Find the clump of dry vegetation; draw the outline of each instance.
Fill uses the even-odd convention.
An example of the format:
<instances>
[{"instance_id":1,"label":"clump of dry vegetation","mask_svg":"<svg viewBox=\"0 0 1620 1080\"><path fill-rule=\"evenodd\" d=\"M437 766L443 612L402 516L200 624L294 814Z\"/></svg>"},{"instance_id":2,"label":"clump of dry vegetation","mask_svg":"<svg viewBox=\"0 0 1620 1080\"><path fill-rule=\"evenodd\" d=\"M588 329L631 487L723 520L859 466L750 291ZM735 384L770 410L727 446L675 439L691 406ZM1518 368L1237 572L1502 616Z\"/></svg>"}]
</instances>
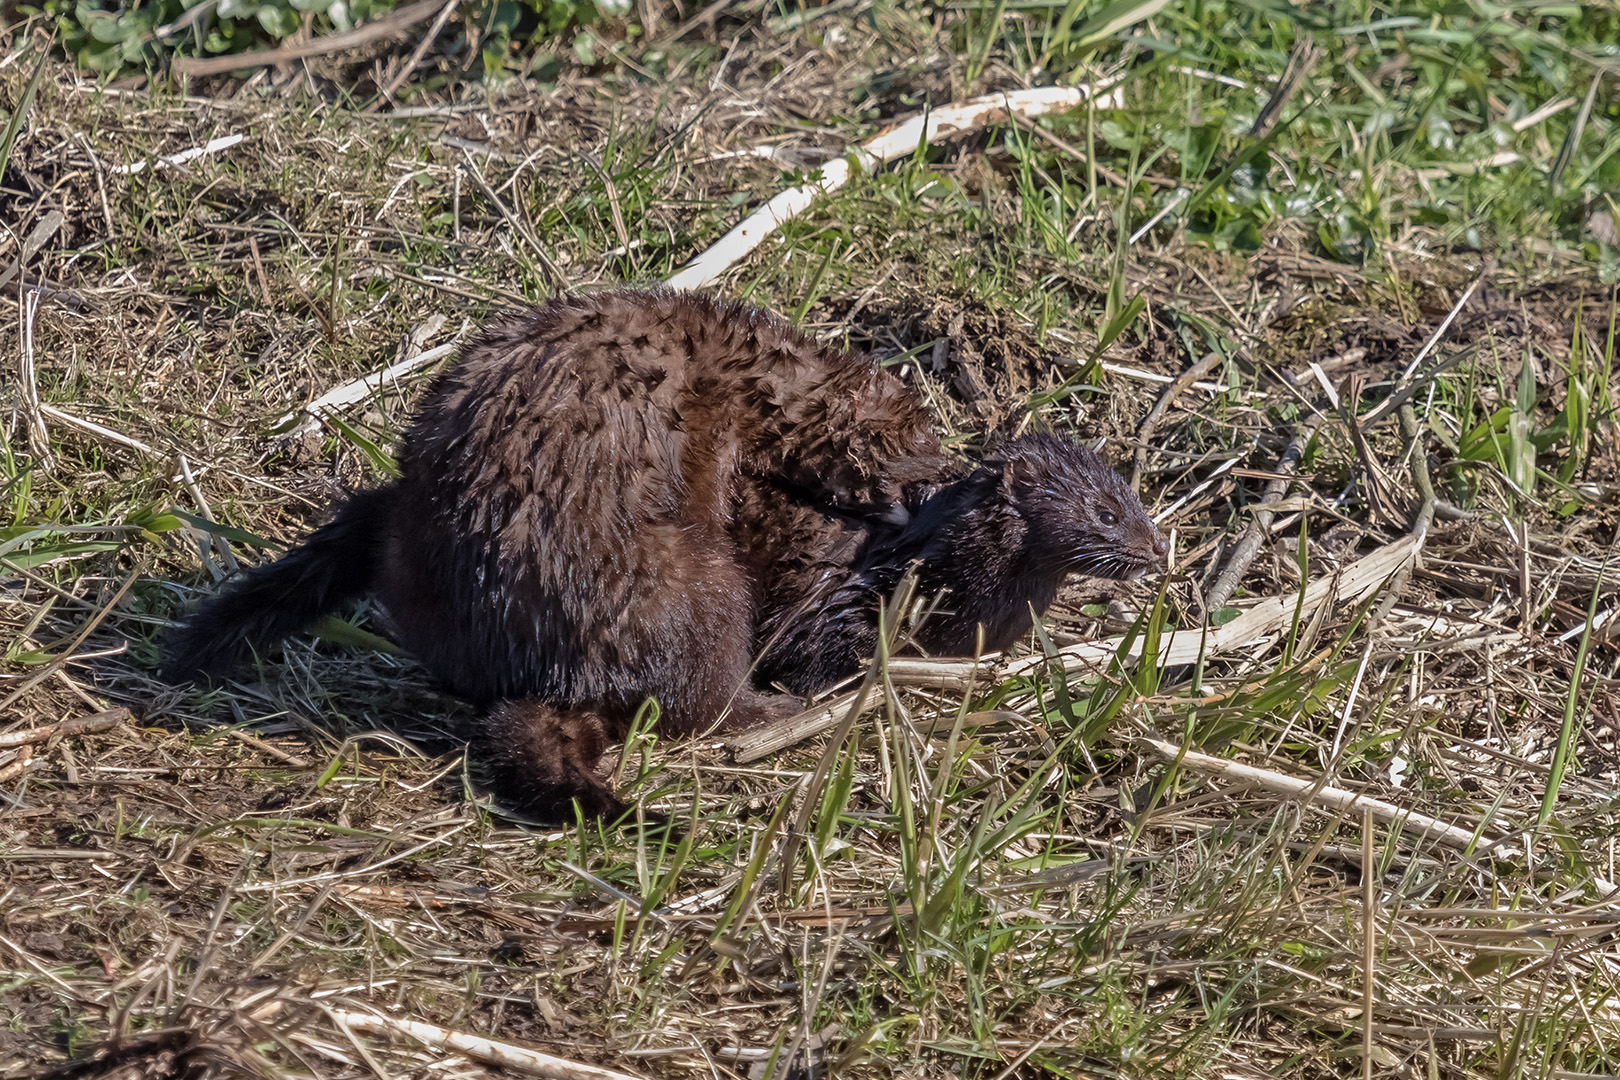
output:
<instances>
[{"instance_id":1,"label":"clump of dry vegetation","mask_svg":"<svg viewBox=\"0 0 1620 1080\"><path fill-rule=\"evenodd\" d=\"M99 86L54 61L36 69L27 26L0 37L0 88L21 122L0 177L0 335L12 398L0 459L7 522L0 529L0 1076L468 1077L492 1074L667 1076L1587 1076L1620 1072L1620 765L1615 358L1612 214L1619 103L1599 49L1616 9L1594 5L1578 32L1526 7L1477 23L1405 7L1325 14L1147 5L1081 50L1089 14L1008 3L978 8L713 9L546 86L436 90L366 112L329 92L370 56L294 64L187 88ZM157 638L188 601L316 523L334 494L386 474L400 421L461 334L489 312L569 287L664 279L763 199L890 117L1104 61L1126 76L1120 107L992 126L855 180L782 229L720 285L880 355L922 388L960 451L1034 425L1099 437L1177 539L1176 572L1161 583L1076 582L1024 649L982 662L879 657L857 712L841 697L815 735L782 748L630 739L617 782L645 813L622 828L526 829L487 804L461 750L471 712L434 692L362 609L216 687L169 687L152 674ZM328 411L304 406L382 367L427 353L434 358Z\"/></svg>"}]
</instances>

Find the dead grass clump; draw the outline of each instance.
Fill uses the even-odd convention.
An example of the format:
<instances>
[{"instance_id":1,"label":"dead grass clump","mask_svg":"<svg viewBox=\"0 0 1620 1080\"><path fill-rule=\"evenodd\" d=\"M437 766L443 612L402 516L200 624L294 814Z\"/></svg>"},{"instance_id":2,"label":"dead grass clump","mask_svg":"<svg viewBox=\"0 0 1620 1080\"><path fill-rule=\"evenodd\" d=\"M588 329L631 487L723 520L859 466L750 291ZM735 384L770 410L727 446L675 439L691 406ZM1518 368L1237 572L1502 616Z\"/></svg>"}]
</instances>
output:
<instances>
[{"instance_id":1,"label":"dead grass clump","mask_svg":"<svg viewBox=\"0 0 1620 1080\"><path fill-rule=\"evenodd\" d=\"M1103 435L1177 539L1177 575L1165 585L1076 583L1031 642L983 665L896 657L874 677L866 718L842 741L823 735L747 762L716 744L635 738L618 762L620 791L673 823L528 831L490 809L460 751L472 717L388 651L295 640L217 688L168 687L151 676L155 637L190 597L318 520L336 490L376 480L432 362L304 426L304 405L381 367L448 344L491 309L543 297L558 273L575 285L662 278L796 168L849 141L848 92L864 86L873 116L909 111L908 93L956 86L964 65L929 28L841 18L836 8L799 14L851 35L818 47L785 33L659 87L618 73L427 107L414 121L360 115L262 95L276 73L228 100L107 93L53 69L0 196L18 221L62 220L3 299L17 352L29 330L49 462L7 427L0 585L0 1074L8 1076L479 1076L493 1069L487 1041L632 1075L1570 1076L1616 1071L1617 649L1612 294L1563 258L1496 266L1404 233L1381 271L1328 262L1296 223L1279 221L1247 260L1148 231L1120 258L1112 180L1073 202L1082 162L1020 127L860 178L762 248L727 287L869 346L925 391L964 448L1027 423ZM1203 656L1178 650L1271 604L1265 631ZM1076 378L1107 330L1112 285L1144 311ZM1403 556L1362 590L1325 597L1394 549ZM114 707L134 716L103 731L52 727ZM235 133L243 142L161 169L157 161ZM333 639L382 629L362 608ZM769 141L782 157L726 156Z\"/></svg>"}]
</instances>

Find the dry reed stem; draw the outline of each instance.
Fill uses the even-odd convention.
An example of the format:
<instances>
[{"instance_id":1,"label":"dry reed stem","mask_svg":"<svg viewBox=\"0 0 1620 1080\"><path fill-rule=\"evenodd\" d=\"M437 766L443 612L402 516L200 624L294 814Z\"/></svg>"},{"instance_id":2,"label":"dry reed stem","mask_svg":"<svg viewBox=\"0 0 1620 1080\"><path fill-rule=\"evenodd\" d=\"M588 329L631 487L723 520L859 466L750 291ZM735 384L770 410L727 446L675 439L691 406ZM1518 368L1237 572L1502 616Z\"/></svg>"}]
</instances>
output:
<instances>
[{"instance_id":1,"label":"dry reed stem","mask_svg":"<svg viewBox=\"0 0 1620 1080\"><path fill-rule=\"evenodd\" d=\"M155 171L187 163L232 148L245 140L246 136L240 133L214 138L205 144L167 155L154 161L141 160L126 165L110 167L107 172L117 175L134 175L145 171L149 166Z\"/></svg>"},{"instance_id":2,"label":"dry reed stem","mask_svg":"<svg viewBox=\"0 0 1620 1080\"><path fill-rule=\"evenodd\" d=\"M1258 786L1270 791L1301 796L1315 803L1338 810L1361 808L1381 823L1399 826L1421 837L1431 837L1459 850L1469 850L1481 841L1494 843L1478 832L1445 823L1434 817L1359 793L1306 780L1208 755L1156 739L1139 736L1136 741L1166 759L1199 771Z\"/></svg>"},{"instance_id":3,"label":"dry reed stem","mask_svg":"<svg viewBox=\"0 0 1620 1080\"><path fill-rule=\"evenodd\" d=\"M365 400L386 386L396 383L408 375L452 355L458 349L460 334L457 338L327 391L301 409L307 418L281 437L292 438L316 429L319 425L322 414L329 411L339 411L345 407ZM278 429L290 423L297 417L297 413L285 413L275 421L274 427Z\"/></svg>"},{"instance_id":4,"label":"dry reed stem","mask_svg":"<svg viewBox=\"0 0 1620 1080\"><path fill-rule=\"evenodd\" d=\"M49 434L44 422L38 388L35 361L34 330L40 298L37 290L28 290L23 297L19 309L20 331L20 347L18 363L18 390L17 401L26 430L29 449L47 473L55 468L55 460L49 442Z\"/></svg>"},{"instance_id":5,"label":"dry reed stem","mask_svg":"<svg viewBox=\"0 0 1620 1080\"><path fill-rule=\"evenodd\" d=\"M751 252L779 227L808 209L818 197L843 187L852 175L851 159L869 171L916 150L920 143L963 135L1011 116L1030 118L1080 107L1088 102L1104 108L1118 106L1118 94L1105 94L1121 80L1118 76L1079 87L1047 87L985 95L962 103L914 115L860 144L847 147L839 156L822 164L819 180L780 192L665 282L673 288L695 289L715 282L736 262Z\"/></svg>"},{"instance_id":6,"label":"dry reed stem","mask_svg":"<svg viewBox=\"0 0 1620 1080\"><path fill-rule=\"evenodd\" d=\"M368 1013L333 1008L328 1011L337 1022L352 1030L372 1034L397 1034L404 1035L436 1050L450 1050L478 1060L553 1080L642 1080L632 1074L579 1063L513 1044L456 1031L426 1023Z\"/></svg>"},{"instance_id":7,"label":"dry reed stem","mask_svg":"<svg viewBox=\"0 0 1620 1080\"><path fill-rule=\"evenodd\" d=\"M127 720L130 714L128 709L118 707L87 716L72 718L41 727L0 733L0 749L35 743L58 737L105 732Z\"/></svg>"},{"instance_id":8,"label":"dry reed stem","mask_svg":"<svg viewBox=\"0 0 1620 1080\"><path fill-rule=\"evenodd\" d=\"M49 404L40 404L39 409L42 414L103 441L135 451L147 457L160 459L165 456L161 451L139 440L116 431L103 425L77 417Z\"/></svg>"},{"instance_id":9,"label":"dry reed stem","mask_svg":"<svg viewBox=\"0 0 1620 1080\"><path fill-rule=\"evenodd\" d=\"M1362 960L1363 993L1362 1004L1362 1080L1371 1080L1373 1072L1374 1018L1376 990L1376 921L1377 876L1373 839L1374 810L1369 806L1364 806L1362 818L1362 856L1361 860L1363 953Z\"/></svg>"},{"instance_id":10,"label":"dry reed stem","mask_svg":"<svg viewBox=\"0 0 1620 1080\"><path fill-rule=\"evenodd\" d=\"M1309 583L1302 598L1296 595L1272 597L1255 605L1222 626L1178 630L1165 634L1156 662L1162 666L1189 664L1205 659L1217 658L1272 642L1276 633L1294 619L1297 605L1300 620L1308 621L1322 606L1338 602L1358 602L1372 595L1417 554L1422 539L1411 535L1380 548L1335 574ZM1140 657L1144 643L1137 636L1126 649L1126 636L1062 647L1049 656L1038 655L1012 660L990 653L977 662L970 659L892 657L887 662L887 676L896 685L962 689L978 679L980 685L995 685L1009 678L1031 675L1055 661L1104 668L1124 651L1128 657ZM844 716L856 695L849 694L769 725L751 729L726 742L735 761L752 762L828 729Z\"/></svg>"},{"instance_id":11,"label":"dry reed stem","mask_svg":"<svg viewBox=\"0 0 1620 1080\"><path fill-rule=\"evenodd\" d=\"M354 49L403 33L410 26L434 16L444 5L443 0L419 0L417 2L384 14L350 30L318 37L313 40L274 49L214 57L195 57L177 56L171 60L171 70L175 76L203 76L266 66Z\"/></svg>"}]
</instances>

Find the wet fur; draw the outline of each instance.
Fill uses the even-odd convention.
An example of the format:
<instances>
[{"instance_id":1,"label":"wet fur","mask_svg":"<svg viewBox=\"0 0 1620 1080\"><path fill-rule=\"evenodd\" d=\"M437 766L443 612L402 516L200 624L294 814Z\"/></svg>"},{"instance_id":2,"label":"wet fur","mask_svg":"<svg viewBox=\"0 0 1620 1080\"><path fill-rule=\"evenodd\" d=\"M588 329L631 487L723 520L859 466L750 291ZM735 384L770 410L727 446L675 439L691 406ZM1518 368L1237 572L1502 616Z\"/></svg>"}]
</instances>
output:
<instances>
[{"instance_id":1,"label":"wet fur","mask_svg":"<svg viewBox=\"0 0 1620 1080\"><path fill-rule=\"evenodd\" d=\"M760 312L679 293L602 293L498 320L464 350L462 362L437 381L404 436L399 481L352 497L331 522L279 561L241 575L170 637L166 670L176 678L219 669L357 596L376 595L399 639L448 690L483 709L476 749L503 801L542 820L615 813L623 808L594 770L646 698L657 698L667 734L750 726L797 710L796 699L754 688L776 684L806 695L851 674L876 650L879 608L914 563L922 595L943 598L913 640L933 654L971 653L982 624L985 649L1002 649L1026 632L1070 572L1127 578L1163 563L1165 543L1132 492L1099 456L1069 439L1040 435L1017 438L965 475L951 472L916 396L864 358L820 346Z\"/></svg>"},{"instance_id":2,"label":"wet fur","mask_svg":"<svg viewBox=\"0 0 1620 1080\"><path fill-rule=\"evenodd\" d=\"M937 439L914 392L861 356L825 347L759 311L683 293L651 291L586 295L493 321L432 388L403 439L398 482L352 497L333 522L281 560L241 575L178 630L168 644L166 672L176 679L218 670L356 596L371 592L384 606L398 638L449 691L487 710L476 751L491 767L502 798L539 819L569 817L573 799L588 813L611 813L620 806L593 771L596 761L649 695L659 700L662 730L679 736L709 727L741 728L795 711L794 699L752 690L747 679L754 631L755 583L733 536L733 510L748 490L782 490L796 505L883 520L911 486L943 469Z\"/></svg>"},{"instance_id":3,"label":"wet fur","mask_svg":"<svg viewBox=\"0 0 1620 1080\"><path fill-rule=\"evenodd\" d=\"M1128 579L1164 565L1168 544L1129 487L1097 453L1067 438L1035 434L1013 440L969 474L911 491L911 521L900 528L852 518L754 491L738 511L739 546L749 554L760 594L756 624L757 678L802 694L819 690L852 673L877 650L879 610L909 568L915 564L919 597L940 600L913 635L914 644L937 656L1005 649L1030 629L1033 615L1045 612L1070 574Z\"/></svg>"}]
</instances>

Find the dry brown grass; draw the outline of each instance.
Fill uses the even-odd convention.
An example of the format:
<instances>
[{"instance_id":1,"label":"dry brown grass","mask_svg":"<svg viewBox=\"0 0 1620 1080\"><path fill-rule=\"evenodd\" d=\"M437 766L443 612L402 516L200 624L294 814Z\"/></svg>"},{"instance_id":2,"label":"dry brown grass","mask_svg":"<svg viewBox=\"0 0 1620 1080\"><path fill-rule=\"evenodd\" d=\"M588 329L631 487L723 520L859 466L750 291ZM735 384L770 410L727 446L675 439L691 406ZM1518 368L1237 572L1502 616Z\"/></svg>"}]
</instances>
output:
<instances>
[{"instance_id":1,"label":"dry brown grass","mask_svg":"<svg viewBox=\"0 0 1620 1080\"><path fill-rule=\"evenodd\" d=\"M1272 506L1235 603L1297 590L1302 522L1311 578L1414 528L1414 462L1433 472L1440 503L1420 565L1376 613L1335 609L1283 641L1188 672L1068 669L977 688L960 742L947 739L963 690L899 685L849 748L816 741L742 767L713 745L639 742L626 753L620 785L686 829L528 831L490 812L459 752L470 712L432 692L404 658L291 641L261 672L205 691L153 678L154 636L233 559L263 556L163 517L171 506L282 542L293 541L342 487L368 481L422 384L418 376L290 444L269 430L280 415L411 348L437 345L495 307L545 295L549 260L574 284L659 278L731 223L730 194L774 190L776 167L719 153L775 138L797 153L843 144L838 115L878 52L938 43L851 26L843 48L756 40L715 73L669 85L574 81L398 122L309 105L297 73L229 99L100 94L69 71L50 72L0 199L0 214L29 224L60 210L63 224L23 276L44 298L32 326L41 400L126 441L47 417L51 468L8 428L3 731L21 731L124 705L129 724L0 753L0 1074L113 1077L487 1075L466 1056L344 1026L342 1010L415 1019L645 1076L885 1075L1564 1076L1620 1070L1617 649L1608 622L1592 634L1569 728L1561 734L1587 608L1613 609L1617 432L1607 397L1595 405L1575 482L1599 493L1563 517L1553 488L1516 500L1491 459L1464 463L1457 437L1512 397L1529 356L1540 428L1564 405L1570 367L1613 361L1613 300L1580 263L1553 258L1493 270L1403 237L1387 273L1368 274L1318 258L1285 222L1248 261L1157 239L1133 249L1123 274L1153 316L1109 350L1097 386L1043 405L1034 422L1107 437L1121 462L1140 452L1143 497L1177 528L1179 574L1156 609L1153 586L1077 582L1048 620L1055 647L1149 621L1192 626L1290 440L1319 408L1317 440ZM1004 145L979 139L929 166L987 208L977 218L947 199L894 199L892 177L854 185L740 270L734 287L863 347L901 353L963 448L1017 427L1093 347L1114 255L1108 220L1077 223L1074 260L1029 247ZM1135 740L1146 733L1285 775L1351 788L1510 842L1470 853L1267 790L1171 768ZM1356 437L1309 365L1368 413L1482 272L1486 283L1433 353L1457 364L1413 399L1424 422L1415 452L1394 417ZM1140 446L1137 429L1163 388L1209 347L1190 315L1249 349L1180 393ZM790 865L778 857L805 778L827 754L835 761L823 812ZM109 169L241 131L246 142L177 169L121 177ZM903 112L907 93L955 86L957 61L926 56L873 107ZM831 231L849 237L832 276L817 279ZM1565 440L1543 453L1544 470L1576 452ZM6 289L6 325L20 326L19 292ZM1569 769L1540 813L1561 750Z\"/></svg>"}]
</instances>

